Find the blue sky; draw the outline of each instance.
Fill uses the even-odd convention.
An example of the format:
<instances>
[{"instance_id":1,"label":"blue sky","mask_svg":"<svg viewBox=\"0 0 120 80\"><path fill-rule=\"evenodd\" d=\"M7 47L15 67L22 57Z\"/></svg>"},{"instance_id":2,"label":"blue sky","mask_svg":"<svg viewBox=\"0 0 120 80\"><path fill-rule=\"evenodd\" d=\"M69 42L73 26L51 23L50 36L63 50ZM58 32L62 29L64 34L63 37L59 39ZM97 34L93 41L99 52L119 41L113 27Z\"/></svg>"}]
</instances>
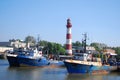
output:
<instances>
[{"instance_id":1,"label":"blue sky","mask_svg":"<svg viewBox=\"0 0 120 80\"><path fill-rule=\"evenodd\" d=\"M81 41L83 37L82 33L87 33L88 35L88 45L92 42L98 42L107 44L109 46L120 46L120 35L119 37L120 31L120 0L0 0L0 41L7 41L14 38L16 39L20 39L24 40L26 36L30 35L36 37L36 39L39 33L41 40L45 40L53 42L55 42L63 44L66 42L66 22L67 18L71 18L72 28L72 40L73 42L77 41Z\"/></svg>"}]
</instances>

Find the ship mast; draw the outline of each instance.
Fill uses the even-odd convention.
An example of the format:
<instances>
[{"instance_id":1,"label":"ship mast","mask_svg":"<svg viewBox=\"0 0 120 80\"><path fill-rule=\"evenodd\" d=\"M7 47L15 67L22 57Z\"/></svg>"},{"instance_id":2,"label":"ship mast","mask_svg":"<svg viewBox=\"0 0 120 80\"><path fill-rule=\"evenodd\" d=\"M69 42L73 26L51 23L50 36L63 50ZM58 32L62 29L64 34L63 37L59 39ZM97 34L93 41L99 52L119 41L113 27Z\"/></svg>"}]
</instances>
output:
<instances>
[{"instance_id":1,"label":"ship mast","mask_svg":"<svg viewBox=\"0 0 120 80\"><path fill-rule=\"evenodd\" d=\"M84 39L82 40L83 50L84 48L84 53L86 53L86 44L87 40L86 42L87 36L86 32L85 34L82 35L84 35Z\"/></svg>"},{"instance_id":2,"label":"ship mast","mask_svg":"<svg viewBox=\"0 0 120 80\"><path fill-rule=\"evenodd\" d=\"M40 44L40 38L39 33L37 39L36 47L39 48Z\"/></svg>"}]
</instances>

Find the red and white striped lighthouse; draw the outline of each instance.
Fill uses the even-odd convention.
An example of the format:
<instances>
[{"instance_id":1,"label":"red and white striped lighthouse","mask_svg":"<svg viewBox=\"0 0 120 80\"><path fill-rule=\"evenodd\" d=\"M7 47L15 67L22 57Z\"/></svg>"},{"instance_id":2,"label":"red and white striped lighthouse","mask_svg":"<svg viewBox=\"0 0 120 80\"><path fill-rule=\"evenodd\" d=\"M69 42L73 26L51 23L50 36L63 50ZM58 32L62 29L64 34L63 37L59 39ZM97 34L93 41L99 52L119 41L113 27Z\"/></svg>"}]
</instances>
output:
<instances>
[{"instance_id":1,"label":"red and white striped lighthouse","mask_svg":"<svg viewBox=\"0 0 120 80\"><path fill-rule=\"evenodd\" d=\"M66 52L68 55L72 55L72 38L71 29L72 25L69 18L68 20L67 18L67 26L66 24L67 29L66 40Z\"/></svg>"}]
</instances>

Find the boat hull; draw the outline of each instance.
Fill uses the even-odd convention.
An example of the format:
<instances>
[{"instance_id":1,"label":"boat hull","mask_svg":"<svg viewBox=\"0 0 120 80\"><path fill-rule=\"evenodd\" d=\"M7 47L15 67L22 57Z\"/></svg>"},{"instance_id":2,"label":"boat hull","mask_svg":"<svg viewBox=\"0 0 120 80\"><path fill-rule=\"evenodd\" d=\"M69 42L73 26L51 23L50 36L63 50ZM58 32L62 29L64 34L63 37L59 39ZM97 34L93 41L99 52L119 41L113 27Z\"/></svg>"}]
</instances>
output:
<instances>
[{"instance_id":1,"label":"boat hull","mask_svg":"<svg viewBox=\"0 0 120 80\"><path fill-rule=\"evenodd\" d=\"M95 73L96 71L96 73L100 72L104 72L107 73L113 70L114 70L114 66L102 65L104 66L91 65L89 65L78 63L71 62L73 63L65 61L64 62L64 63L67 69L68 73ZM115 68L116 70L116 67Z\"/></svg>"},{"instance_id":2,"label":"boat hull","mask_svg":"<svg viewBox=\"0 0 120 80\"><path fill-rule=\"evenodd\" d=\"M15 56L7 56L7 60L8 60L10 66L20 67L18 66L20 66L18 60L19 59Z\"/></svg>"},{"instance_id":3,"label":"boat hull","mask_svg":"<svg viewBox=\"0 0 120 80\"><path fill-rule=\"evenodd\" d=\"M49 65L48 59L47 61L46 58L42 58L36 59L25 57L18 57L18 59L20 66L44 66Z\"/></svg>"},{"instance_id":4,"label":"boat hull","mask_svg":"<svg viewBox=\"0 0 120 80\"><path fill-rule=\"evenodd\" d=\"M29 66L44 66L49 65L48 59L47 61L46 58L37 59L33 59L28 57L22 56L7 56L8 61L10 66L18 67Z\"/></svg>"}]
</instances>

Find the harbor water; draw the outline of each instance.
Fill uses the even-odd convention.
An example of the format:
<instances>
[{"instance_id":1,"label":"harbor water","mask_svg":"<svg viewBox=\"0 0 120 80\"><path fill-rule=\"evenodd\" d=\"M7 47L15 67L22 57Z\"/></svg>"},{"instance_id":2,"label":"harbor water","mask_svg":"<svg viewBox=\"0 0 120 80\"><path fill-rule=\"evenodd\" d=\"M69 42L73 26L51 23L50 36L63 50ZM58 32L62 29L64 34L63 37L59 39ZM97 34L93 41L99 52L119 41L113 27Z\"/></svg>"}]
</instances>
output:
<instances>
[{"instance_id":1,"label":"harbor water","mask_svg":"<svg viewBox=\"0 0 120 80\"><path fill-rule=\"evenodd\" d=\"M2 60L1 58L0 63L0 79L3 80L120 80L120 72L114 72L106 74L68 74L66 68L64 67L56 67L52 66L42 67L9 67L9 65L7 61L8 60Z\"/></svg>"}]
</instances>

